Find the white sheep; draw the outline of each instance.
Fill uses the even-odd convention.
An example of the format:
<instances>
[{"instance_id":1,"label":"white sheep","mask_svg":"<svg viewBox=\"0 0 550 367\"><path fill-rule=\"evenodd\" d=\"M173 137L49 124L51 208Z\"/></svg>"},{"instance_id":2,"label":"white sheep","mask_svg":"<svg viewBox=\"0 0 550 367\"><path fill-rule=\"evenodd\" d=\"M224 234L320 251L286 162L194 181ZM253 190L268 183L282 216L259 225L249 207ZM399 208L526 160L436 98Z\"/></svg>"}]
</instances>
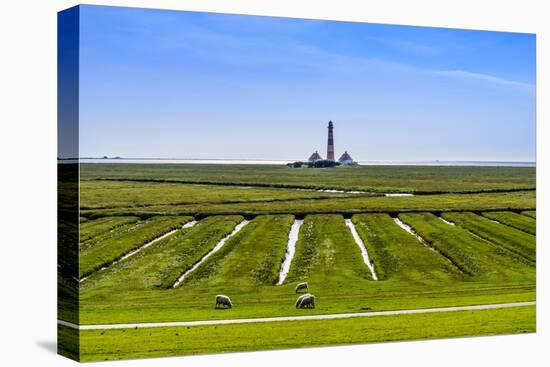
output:
<instances>
[{"instance_id":1,"label":"white sheep","mask_svg":"<svg viewBox=\"0 0 550 367\"><path fill-rule=\"evenodd\" d=\"M308 293L301 296L297 299L296 304L296 308L315 308L315 298L317 298L313 295Z\"/></svg>"},{"instance_id":2,"label":"white sheep","mask_svg":"<svg viewBox=\"0 0 550 367\"><path fill-rule=\"evenodd\" d=\"M219 306L224 306L228 308L232 308L232 303L229 297L224 295L217 295L215 299L216 300L216 304L215 308L219 308Z\"/></svg>"},{"instance_id":3,"label":"white sheep","mask_svg":"<svg viewBox=\"0 0 550 367\"><path fill-rule=\"evenodd\" d=\"M308 284L307 282L303 282L296 285L295 290L296 293L299 293L299 291L305 289L307 291L309 291Z\"/></svg>"},{"instance_id":4,"label":"white sheep","mask_svg":"<svg viewBox=\"0 0 550 367\"><path fill-rule=\"evenodd\" d=\"M305 297L311 295L308 293L304 294L301 294L303 295L299 296L295 304L296 308L299 308L301 302Z\"/></svg>"}]
</instances>

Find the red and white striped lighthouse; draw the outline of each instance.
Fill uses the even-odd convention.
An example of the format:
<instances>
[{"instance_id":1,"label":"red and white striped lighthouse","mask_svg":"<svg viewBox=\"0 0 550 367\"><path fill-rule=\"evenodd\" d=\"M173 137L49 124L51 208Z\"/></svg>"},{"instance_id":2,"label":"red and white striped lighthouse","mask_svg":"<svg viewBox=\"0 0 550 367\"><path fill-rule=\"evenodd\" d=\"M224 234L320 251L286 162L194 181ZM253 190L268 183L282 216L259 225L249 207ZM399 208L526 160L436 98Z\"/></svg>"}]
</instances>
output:
<instances>
[{"instance_id":1,"label":"red and white striped lighthouse","mask_svg":"<svg viewBox=\"0 0 550 367\"><path fill-rule=\"evenodd\" d=\"M327 153L327 160L331 161L335 161L334 150L333 126L333 122L329 120L328 131Z\"/></svg>"}]
</instances>

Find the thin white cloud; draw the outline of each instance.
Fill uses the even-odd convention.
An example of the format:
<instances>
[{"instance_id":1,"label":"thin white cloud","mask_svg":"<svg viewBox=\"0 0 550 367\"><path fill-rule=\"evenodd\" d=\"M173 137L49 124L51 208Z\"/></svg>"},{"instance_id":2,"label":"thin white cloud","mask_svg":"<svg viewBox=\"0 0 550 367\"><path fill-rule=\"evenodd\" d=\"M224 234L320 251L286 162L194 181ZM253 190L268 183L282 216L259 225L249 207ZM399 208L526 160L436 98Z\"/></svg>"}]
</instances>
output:
<instances>
[{"instance_id":1,"label":"thin white cloud","mask_svg":"<svg viewBox=\"0 0 550 367\"><path fill-rule=\"evenodd\" d=\"M321 60L318 66L325 68L335 67L345 71L359 70L359 68L369 69L376 68L383 68L389 72L404 72L451 78L457 80L461 80L475 82L479 82L534 92L536 88L535 84L508 79L488 74L458 69L450 70L427 68L423 68L410 64L384 59L360 57L337 54L325 51L316 46L300 44L290 44L286 47L292 47L300 52L309 54L309 60Z\"/></svg>"},{"instance_id":2,"label":"thin white cloud","mask_svg":"<svg viewBox=\"0 0 550 367\"><path fill-rule=\"evenodd\" d=\"M526 88L524 89L534 90L535 86L534 84L523 82L506 79L487 74L473 72L462 70L456 69L458 70L427 70L430 74L436 75L455 78L474 80L486 82L496 84L515 87Z\"/></svg>"}]
</instances>

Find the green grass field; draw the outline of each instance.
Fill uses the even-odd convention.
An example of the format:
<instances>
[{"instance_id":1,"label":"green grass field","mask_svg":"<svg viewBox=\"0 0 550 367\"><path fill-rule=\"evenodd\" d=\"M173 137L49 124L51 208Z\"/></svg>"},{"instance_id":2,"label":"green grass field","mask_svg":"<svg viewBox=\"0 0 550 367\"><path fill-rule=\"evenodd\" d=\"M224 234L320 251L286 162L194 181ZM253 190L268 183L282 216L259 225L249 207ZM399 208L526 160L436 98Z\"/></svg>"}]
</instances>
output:
<instances>
[{"instance_id":1,"label":"green grass field","mask_svg":"<svg viewBox=\"0 0 550 367\"><path fill-rule=\"evenodd\" d=\"M181 287L204 289L218 289L228 292L232 290L243 292L255 292L259 286L274 285L278 279L281 260L284 258L289 230L293 220L293 216L288 215L284 216L258 216L253 220L235 236L230 239L221 250L212 256L199 268L186 279Z\"/></svg>"},{"instance_id":2,"label":"green grass field","mask_svg":"<svg viewBox=\"0 0 550 367\"><path fill-rule=\"evenodd\" d=\"M461 218L469 218L467 224L473 223L478 224L472 213L445 213L443 217L461 225L453 227L440 220L434 215L430 213L419 213L417 214L400 214L400 218L406 223L412 226L416 232L448 259L460 270L466 275L472 276L487 277L523 276L528 270L529 263L522 258L515 256L516 251L505 251L509 247L502 248L474 235L468 231L470 225L463 229ZM501 243L506 243L507 233L494 233L492 239L497 240ZM511 244L509 248L514 248Z\"/></svg>"},{"instance_id":3,"label":"green grass field","mask_svg":"<svg viewBox=\"0 0 550 367\"><path fill-rule=\"evenodd\" d=\"M187 217L157 216L141 222L121 235L108 238L103 241L98 242L91 246L81 249L80 256L80 272L82 278L122 257L126 254L144 245L158 237L181 226L193 218Z\"/></svg>"},{"instance_id":4,"label":"green grass field","mask_svg":"<svg viewBox=\"0 0 550 367\"><path fill-rule=\"evenodd\" d=\"M443 217L469 230L473 233L482 238L522 257L530 261L535 262L536 258L536 241L535 236L526 233L499 223L496 223L484 217L471 213L443 213Z\"/></svg>"},{"instance_id":5,"label":"green grass field","mask_svg":"<svg viewBox=\"0 0 550 367\"><path fill-rule=\"evenodd\" d=\"M130 225L137 222L140 219L137 217L104 217L95 221L81 220L86 218L81 218L80 233L80 237L81 249L83 243L89 242L95 238L102 235L104 237L115 234L120 231L120 228L127 229L131 227Z\"/></svg>"},{"instance_id":6,"label":"green grass field","mask_svg":"<svg viewBox=\"0 0 550 367\"><path fill-rule=\"evenodd\" d=\"M86 181L97 179L133 180L154 181L171 181L185 183L208 183L273 187L290 187L361 190L377 192L455 192L535 189L536 171L535 167L452 167L430 166L343 166L332 169L292 169L282 165L250 165L182 164L85 164L81 170L81 180Z\"/></svg>"},{"instance_id":7,"label":"green grass field","mask_svg":"<svg viewBox=\"0 0 550 367\"><path fill-rule=\"evenodd\" d=\"M80 214L94 218L105 216L149 216L162 214L175 215L237 215L284 214L291 213L299 215L306 215L312 213L329 213L354 214L370 212L384 212L389 213L411 211L505 211L531 210L536 207L535 191L513 191L515 192L463 194L445 194L423 195L404 197L393 197L353 195L344 198L337 196L330 199L295 199L275 201L244 202L234 203L191 203L183 205L155 205L140 207L136 207L90 210L82 210ZM218 186L212 186L212 192L216 192Z\"/></svg>"},{"instance_id":8,"label":"green grass field","mask_svg":"<svg viewBox=\"0 0 550 367\"><path fill-rule=\"evenodd\" d=\"M363 214L353 216L353 221L366 246L371 259L374 263L379 280L396 279L404 281L415 281L437 280L445 282L464 279L464 274L438 254L399 227L388 214Z\"/></svg>"},{"instance_id":9,"label":"green grass field","mask_svg":"<svg viewBox=\"0 0 550 367\"><path fill-rule=\"evenodd\" d=\"M188 321L314 315L535 301L536 275L534 168L512 167L341 167L334 169L294 169L282 166L222 165L187 165L81 164L80 275L86 279L80 282L80 324ZM81 331L80 360L96 360L233 351L475 335L533 332L535 327L535 307L522 307L510 309L292 322L143 329ZM288 276L282 285L276 285L286 252L290 228L296 219L303 219ZM295 309L295 284L306 280L317 301L315 309ZM375 281L345 220L351 219L379 278ZM214 295L226 294L234 301L232 310L215 310ZM70 354L71 332L60 326L60 343ZM72 310L60 308L60 319L75 320ZM340 190L363 190L369 193L319 192L317 188ZM382 195L388 192L410 192L416 196L393 197ZM398 220L411 227L422 241L399 226ZM132 254L135 250L168 233L165 237ZM237 233L232 233L243 220L249 221ZM193 269L180 283L179 277Z\"/></svg>"},{"instance_id":10,"label":"green grass field","mask_svg":"<svg viewBox=\"0 0 550 367\"><path fill-rule=\"evenodd\" d=\"M328 345L443 338L477 335L482 336L502 334L530 333L536 331L535 314L535 306L497 310L464 311L445 313L355 318L335 320L325 320L282 322L220 326L173 327L145 329L131 329L96 331L84 331L80 332L82 361L108 360L198 354L233 352L248 350L260 350L309 347ZM60 326L60 344L70 343L71 337L70 330Z\"/></svg>"},{"instance_id":11,"label":"green grass field","mask_svg":"<svg viewBox=\"0 0 550 367\"><path fill-rule=\"evenodd\" d=\"M327 287L338 289L347 287L352 288L354 284L364 284L373 279L370 272L363 261L350 232L345 226L344 219L341 215L333 214L329 215L312 215L306 217L302 226L293 263L285 283L295 284L307 280L312 289Z\"/></svg>"},{"instance_id":12,"label":"green grass field","mask_svg":"<svg viewBox=\"0 0 550 367\"><path fill-rule=\"evenodd\" d=\"M488 218L493 220L528 233L536 236L536 219L532 218L528 216L515 213L511 212L486 212L482 214Z\"/></svg>"}]
</instances>

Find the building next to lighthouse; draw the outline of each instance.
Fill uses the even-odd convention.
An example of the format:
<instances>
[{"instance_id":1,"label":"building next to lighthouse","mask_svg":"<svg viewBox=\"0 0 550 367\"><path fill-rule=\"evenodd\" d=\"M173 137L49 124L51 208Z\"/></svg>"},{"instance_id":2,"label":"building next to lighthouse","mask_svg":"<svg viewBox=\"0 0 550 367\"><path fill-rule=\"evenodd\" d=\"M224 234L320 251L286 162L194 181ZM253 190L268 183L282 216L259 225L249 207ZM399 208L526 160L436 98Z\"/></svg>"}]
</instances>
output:
<instances>
[{"instance_id":1,"label":"building next to lighthouse","mask_svg":"<svg viewBox=\"0 0 550 367\"><path fill-rule=\"evenodd\" d=\"M339 159L339 163L345 165L351 165L356 164L356 163L348 153L346 150Z\"/></svg>"},{"instance_id":2,"label":"building next to lighthouse","mask_svg":"<svg viewBox=\"0 0 550 367\"><path fill-rule=\"evenodd\" d=\"M322 158L318 152L319 151L316 151L309 157L308 162L310 163L314 163L318 161L322 160Z\"/></svg>"}]
</instances>

